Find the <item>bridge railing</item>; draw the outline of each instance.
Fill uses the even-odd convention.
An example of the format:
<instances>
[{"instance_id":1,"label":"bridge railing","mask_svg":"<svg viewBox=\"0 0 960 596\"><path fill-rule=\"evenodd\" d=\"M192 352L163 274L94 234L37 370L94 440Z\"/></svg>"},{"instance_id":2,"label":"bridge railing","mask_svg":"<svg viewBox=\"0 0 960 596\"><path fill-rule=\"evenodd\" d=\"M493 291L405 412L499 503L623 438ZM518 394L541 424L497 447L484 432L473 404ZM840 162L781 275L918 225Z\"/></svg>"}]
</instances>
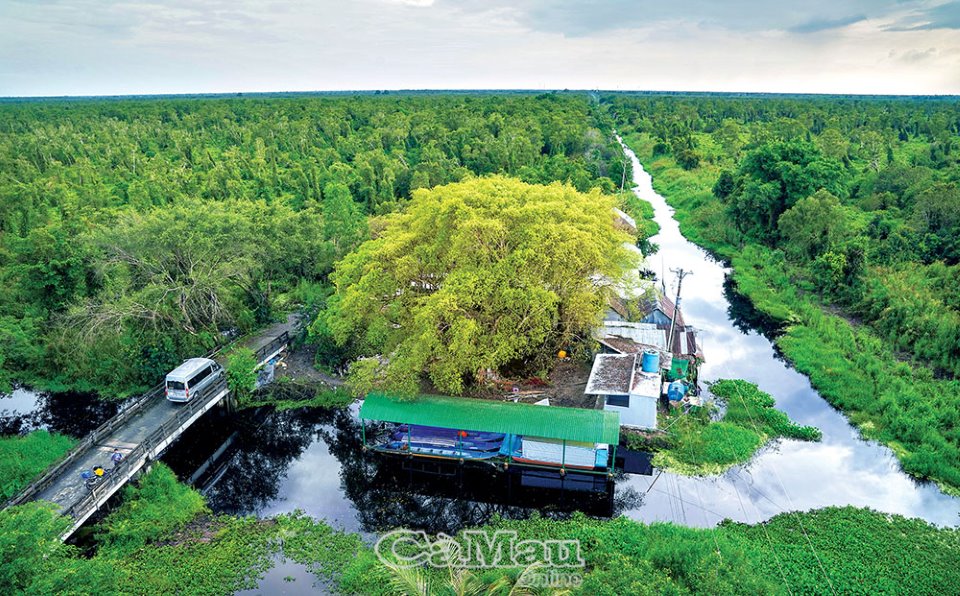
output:
<instances>
[{"instance_id":1,"label":"bridge railing","mask_svg":"<svg viewBox=\"0 0 960 596\"><path fill-rule=\"evenodd\" d=\"M285 345L290 344L290 334L288 331L284 331L283 333L275 338L268 344L256 350L255 354L258 364L262 364L265 358L269 355L275 352Z\"/></svg>"},{"instance_id":2,"label":"bridge railing","mask_svg":"<svg viewBox=\"0 0 960 596\"><path fill-rule=\"evenodd\" d=\"M105 494L112 494L115 488L125 483L128 479L163 442L169 439L171 435L199 411L203 410L217 396L227 389L227 381L224 374L216 382L205 388L195 397L180 408L175 416L169 419L156 429L120 461L103 480L92 488L91 491L63 512L77 519L98 505L98 499Z\"/></svg>"},{"instance_id":3,"label":"bridge railing","mask_svg":"<svg viewBox=\"0 0 960 596\"><path fill-rule=\"evenodd\" d=\"M43 474L7 501L6 507L17 505L33 499L38 494L46 489L86 452L132 418L140 413L155 399L164 394L165 386L161 383L143 394L126 402L124 406L117 414L106 421L85 437L80 442L48 468ZM290 342L290 334L286 331L255 352L258 365L266 357ZM195 398L189 402L187 407L178 412L178 417L186 411L196 411L193 407L205 400ZM202 395L208 395L205 389ZM133 452L126 456L129 459ZM220 386L219 382L213 386Z\"/></svg>"},{"instance_id":4,"label":"bridge railing","mask_svg":"<svg viewBox=\"0 0 960 596\"><path fill-rule=\"evenodd\" d=\"M6 506L18 505L33 498L37 494L49 487L64 471L91 448L144 409L154 399L164 393L164 385L160 384L147 392L127 402L123 408L114 416L103 423L86 436L75 446L53 464L40 476L8 501Z\"/></svg>"}]
</instances>

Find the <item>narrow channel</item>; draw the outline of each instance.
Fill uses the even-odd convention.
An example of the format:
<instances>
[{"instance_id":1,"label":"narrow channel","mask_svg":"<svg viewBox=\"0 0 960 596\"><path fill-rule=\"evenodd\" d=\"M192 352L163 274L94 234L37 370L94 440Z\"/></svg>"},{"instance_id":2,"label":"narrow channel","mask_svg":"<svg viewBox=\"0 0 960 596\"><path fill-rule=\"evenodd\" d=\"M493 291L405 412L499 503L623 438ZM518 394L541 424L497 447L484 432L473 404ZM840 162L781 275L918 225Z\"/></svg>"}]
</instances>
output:
<instances>
[{"instance_id":1,"label":"narrow channel","mask_svg":"<svg viewBox=\"0 0 960 596\"><path fill-rule=\"evenodd\" d=\"M759 317L749 317L749 305L732 290L728 268L682 236L672 208L653 188L651 176L645 171L634 153L624 145L624 150L632 162L636 195L652 204L661 231L651 240L661 248L647 263L660 276L665 270L668 286L672 282L669 268L682 268L695 273L684 280L682 302L685 320L699 329L706 360L701 369L701 381L709 382L723 378L749 380L774 397L777 406L799 424L817 426L823 433L822 441L814 443L780 439L746 463L716 477L691 478L666 473L650 488L653 477L631 476L618 484L618 490L631 488L645 495L642 506L625 514L644 521L667 520L693 526L712 526L725 517L750 523L766 519L784 511L850 505L921 518L940 525L956 526L960 521L960 500L945 494L934 483L917 481L902 471L892 450L874 441L863 440L849 421L814 390L808 380L780 357L771 341L757 330Z\"/></svg>"}]
</instances>

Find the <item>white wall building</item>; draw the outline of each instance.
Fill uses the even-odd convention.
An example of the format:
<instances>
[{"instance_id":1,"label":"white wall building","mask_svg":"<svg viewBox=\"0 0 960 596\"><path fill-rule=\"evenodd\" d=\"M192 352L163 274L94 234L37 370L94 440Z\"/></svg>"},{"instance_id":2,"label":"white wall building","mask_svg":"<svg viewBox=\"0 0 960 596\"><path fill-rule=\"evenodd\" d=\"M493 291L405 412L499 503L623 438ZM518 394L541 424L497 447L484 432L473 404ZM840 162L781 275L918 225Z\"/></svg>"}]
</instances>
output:
<instances>
[{"instance_id":1,"label":"white wall building","mask_svg":"<svg viewBox=\"0 0 960 596\"><path fill-rule=\"evenodd\" d=\"M661 391L661 378L659 372L644 372L641 367L642 354L597 354L584 394L602 397L605 410L619 412L622 426L643 429L657 429L657 406Z\"/></svg>"}]
</instances>

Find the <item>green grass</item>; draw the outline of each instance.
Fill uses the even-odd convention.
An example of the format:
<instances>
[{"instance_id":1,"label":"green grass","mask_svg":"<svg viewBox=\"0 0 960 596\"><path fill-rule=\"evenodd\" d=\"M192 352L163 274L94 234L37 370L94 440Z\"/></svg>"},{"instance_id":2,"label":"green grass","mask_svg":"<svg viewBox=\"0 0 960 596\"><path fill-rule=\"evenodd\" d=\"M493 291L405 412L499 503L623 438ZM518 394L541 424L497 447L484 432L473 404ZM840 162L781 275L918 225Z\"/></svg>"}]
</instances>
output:
<instances>
[{"instance_id":1,"label":"green grass","mask_svg":"<svg viewBox=\"0 0 960 596\"><path fill-rule=\"evenodd\" d=\"M185 485L179 483L173 472L164 464L156 464L138 485L128 485L124 490L123 505L109 515L99 524L97 538L102 550L118 557L137 551L149 543L154 542L179 530L201 513L208 512L202 495Z\"/></svg>"},{"instance_id":2,"label":"green grass","mask_svg":"<svg viewBox=\"0 0 960 596\"><path fill-rule=\"evenodd\" d=\"M659 232L660 226L654 220L655 213L653 206L648 202L640 198L630 190L620 195L621 205L621 209L636 221L638 229L637 235L639 243L647 240Z\"/></svg>"},{"instance_id":3,"label":"green grass","mask_svg":"<svg viewBox=\"0 0 960 596\"><path fill-rule=\"evenodd\" d=\"M15 495L51 464L65 454L77 442L68 436L50 433L44 430L38 430L24 436L0 437L0 486L0 500L5 500Z\"/></svg>"},{"instance_id":4,"label":"green grass","mask_svg":"<svg viewBox=\"0 0 960 596\"><path fill-rule=\"evenodd\" d=\"M0 593L149 594L228 594L253 586L274 561L286 558L305 565L335 591L351 594L402 594L412 579L427 584L431 594L449 593L456 570L428 567L401 573L384 566L359 536L338 531L299 513L268 519L209 515L199 494L176 482L170 469L158 463L137 487L126 490L123 505L96 527L94 550L83 557L77 547L61 543L58 536L70 522L49 505L33 503L0 511ZM743 594L953 593L960 580L960 530L934 527L926 522L850 507L778 515L760 526L726 522L713 529L693 529L666 523L645 524L622 518L604 521L577 514L570 520L560 521L538 517L520 521L495 518L485 529L515 531L519 540L577 539L586 566L577 569L584 582L573 594ZM459 578L484 594L506 594L523 569L516 568L471 570Z\"/></svg>"},{"instance_id":5,"label":"green grass","mask_svg":"<svg viewBox=\"0 0 960 596\"><path fill-rule=\"evenodd\" d=\"M814 441L821 439L821 432L816 428L796 425L782 412L775 408L773 398L758 389L756 385L740 380L719 380L711 386L711 391L726 408L722 421L713 421L707 408L692 408L688 414L675 409L662 416L659 424L665 431L665 436L656 441L637 441L628 435L633 447L655 452L653 462L657 467L688 475L720 474L734 465L748 462L755 453L770 441L780 438Z\"/></svg>"}]
</instances>

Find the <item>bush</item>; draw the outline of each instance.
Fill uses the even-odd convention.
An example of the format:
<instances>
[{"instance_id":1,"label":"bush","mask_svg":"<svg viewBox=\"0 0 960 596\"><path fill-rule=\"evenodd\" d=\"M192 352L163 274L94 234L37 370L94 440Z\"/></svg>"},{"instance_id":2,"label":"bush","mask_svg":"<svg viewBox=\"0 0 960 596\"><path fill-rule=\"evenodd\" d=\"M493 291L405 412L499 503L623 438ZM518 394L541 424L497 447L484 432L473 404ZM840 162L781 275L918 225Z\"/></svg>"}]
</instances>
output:
<instances>
[{"instance_id":1,"label":"bush","mask_svg":"<svg viewBox=\"0 0 960 596\"><path fill-rule=\"evenodd\" d=\"M163 463L153 463L150 472L145 475L137 486L129 485L124 489L124 503L118 510L110 514L102 523L96 536L103 548L115 555L122 555L139 549L150 543L173 533L206 509L205 501L199 493L178 481L174 473Z\"/></svg>"},{"instance_id":2,"label":"bush","mask_svg":"<svg viewBox=\"0 0 960 596\"><path fill-rule=\"evenodd\" d=\"M257 376L256 368L258 363L255 354L250 348L238 347L228 354L226 372L229 387L237 399L247 399L256 388Z\"/></svg>"},{"instance_id":3,"label":"bush","mask_svg":"<svg viewBox=\"0 0 960 596\"><path fill-rule=\"evenodd\" d=\"M817 428L797 425L790 421L786 414L776 409L774 399L751 383L740 380L719 380L711 386L712 393L727 405L723 421L712 421L707 408L692 408L688 414L673 410L661 423L666 430L666 438L659 443L654 460L656 466L691 475L718 474L735 464L747 462L768 441L778 438L788 438L810 441L820 440L821 434ZM652 446L652 441L644 441L628 436L628 444Z\"/></svg>"},{"instance_id":4,"label":"bush","mask_svg":"<svg viewBox=\"0 0 960 596\"><path fill-rule=\"evenodd\" d=\"M63 455L75 444L75 440L67 436L49 433L45 430L37 430L25 436L0 437L0 499L4 500L9 499L30 483L30 481Z\"/></svg>"}]
</instances>

